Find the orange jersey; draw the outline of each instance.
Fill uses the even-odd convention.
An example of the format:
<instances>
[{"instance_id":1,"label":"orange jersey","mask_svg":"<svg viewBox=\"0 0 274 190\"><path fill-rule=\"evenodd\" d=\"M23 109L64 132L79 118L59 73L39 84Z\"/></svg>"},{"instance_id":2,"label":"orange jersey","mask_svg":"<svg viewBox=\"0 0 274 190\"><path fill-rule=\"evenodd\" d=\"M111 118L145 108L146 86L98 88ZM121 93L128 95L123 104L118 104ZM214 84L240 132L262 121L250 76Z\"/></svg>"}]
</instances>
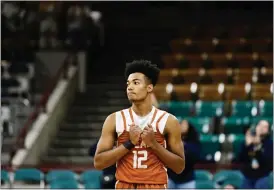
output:
<instances>
[{"instance_id":1,"label":"orange jersey","mask_svg":"<svg viewBox=\"0 0 274 190\"><path fill-rule=\"evenodd\" d=\"M167 184L168 180L167 171L164 164L162 162L153 151L142 142L137 145L128 153L121 159L117 162L116 179L122 182L137 184ZM131 108L116 112L116 131L118 135L118 139L117 142L118 146L129 140L129 131L130 125L134 123L136 126L145 127L149 123L151 124L154 131L157 142L166 148L166 142L163 133L166 122L169 115L168 113L153 107L152 111L148 115L144 117L140 117L135 114Z\"/></svg>"}]
</instances>

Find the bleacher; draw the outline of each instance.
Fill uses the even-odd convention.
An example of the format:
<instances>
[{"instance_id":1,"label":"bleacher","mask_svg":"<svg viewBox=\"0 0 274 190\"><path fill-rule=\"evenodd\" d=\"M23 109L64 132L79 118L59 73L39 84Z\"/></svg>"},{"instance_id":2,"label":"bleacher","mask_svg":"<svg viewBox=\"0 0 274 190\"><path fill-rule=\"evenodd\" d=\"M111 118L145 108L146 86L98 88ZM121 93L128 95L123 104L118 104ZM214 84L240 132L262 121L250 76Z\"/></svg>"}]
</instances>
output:
<instances>
[{"instance_id":1,"label":"bleacher","mask_svg":"<svg viewBox=\"0 0 274 190\"><path fill-rule=\"evenodd\" d=\"M155 95L160 102L160 106L173 114L181 120L185 119L192 123L199 133L203 148L203 161L210 162L218 162L223 160L227 163L233 160L237 154L238 149L235 145L244 142L244 133L249 127L257 124L259 120L264 119L268 120L273 128L273 55L271 47L272 41L270 37L271 28L267 26L260 27L266 30L257 30L258 34L248 35L254 30L250 27L238 27L236 26L218 33L217 27L211 26L207 28L203 28L203 36L198 36L190 38L187 32L180 38L172 40L170 44L172 52L161 56L164 67L161 71L158 84L155 89ZM192 32L192 28L199 31L199 26L189 27ZM226 149L222 147L232 147L232 149ZM222 32L226 32L225 36Z\"/></svg>"},{"instance_id":2,"label":"bleacher","mask_svg":"<svg viewBox=\"0 0 274 190\"><path fill-rule=\"evenodd\" d=\"M216 27L201 28L197 26L192 27L188 34L187 29L181 37L170 42L170 48L172 51L166 54L162 55L163 68L160 74L159 82L156 86L155 91L155 95L160 103L160 107L175 115L180 121L184 119L189 121L196 129L200 134L200 140L202 148L200 163L214 163L218 165L224 164L235 163L240 152L241 145L245 142L245 133L248 128L255 126L262 119L269 121L273 132L273 49L272 44L273 42L271 28L267 25L255 31L250 27L233 27L229 29L220 30ZM230 170L220 170L212 176L208 174L208 171L198 172L200 176L204 176L203 180L196 178L196 188L220 188L226 184L232 184L240 189L242 180L240 171ZM203 36L197 34L191 29L195 29L196 32L203 31ZM222 178L229 180L218 183ZM269 178L270 182L272 181L271 174Z\"/></svg>"},{"instance_id":3,"label":"bleacher","mask_svg":"<svg viewBox=\"0 0 274 190\"><path fill-rule=\"evenodd\" d=\"M16 170L13 174L4 170L1 171L1 183L2 181L1 188L9 187L14 188L19 187L43 189L44 188L65 188L76 189L80 188L91 189L96 189L101 188L101 184L102 172L95 170L88 170L79 174L76 173L69 170L52 170L46 173L43 172L37 169L25 168ZM221 170L214 174L213 174L206 170L195 170L195 176L197 181L196 188L201 189L205 188L209 189L216 188L222 188L226 184L232 184L239 187L243 179L242 173L237 170ZM269 177L269 183L272 184L272 178L273 172ZM23 183L29 183L27 185Z\"/></svg>"},{"instance_id":4,"label":"bleacher","mask_svg":"<svg viewBox=\"0 0 274 190\"><path fill-rule=\"evenodd\" d=\"M38 169L30 168L22 168L9 173L6 169L1 171L1 188L30 188L43 189L47 188L54 189L60 189L64 188L75 189L101 189L101 180L103 176L102 171L94 170L87 170L81 173L77 173L70 170L63 169L61 170L51 170L47 172L44 172ZM220 170L214 174L207 170L199 169L201 170L195 170L196 186L197 189L204 189L223 188L227 184L232 184L236 187L240 187L243 179L242 173L238 170ZM273 172L269 176L269 186L273 185Z\"/></svg>"}]
</instances>

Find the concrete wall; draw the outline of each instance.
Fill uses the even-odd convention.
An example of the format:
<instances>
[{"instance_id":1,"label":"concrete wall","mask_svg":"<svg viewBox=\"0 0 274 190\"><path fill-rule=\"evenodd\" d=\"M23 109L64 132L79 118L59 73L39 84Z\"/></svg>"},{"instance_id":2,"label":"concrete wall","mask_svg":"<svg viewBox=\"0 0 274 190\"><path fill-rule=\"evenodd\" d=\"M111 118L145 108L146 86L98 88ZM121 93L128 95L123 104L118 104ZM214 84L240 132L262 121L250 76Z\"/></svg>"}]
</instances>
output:
<instances>
[{"instance_id":1,"label":"concrete wall","mask_svg":"<svg viewBox=\"0 0 274 190\"><path fill-rule=\"evenodd\" d=\"M75 75L70 79L64 92L57 101L57 103L55 103L51 113L47 114L43 114L48 116L41 131L38 135L38 137L34 144L31 146L23 162L24 165L32 165L39 164L40 160L40 159L47 151L52 139L55 139L56 134L58 131L60 125L64 118L69 107L73 100L78 88L78 70L77 70Z\"/></svg>"}]
</instances>

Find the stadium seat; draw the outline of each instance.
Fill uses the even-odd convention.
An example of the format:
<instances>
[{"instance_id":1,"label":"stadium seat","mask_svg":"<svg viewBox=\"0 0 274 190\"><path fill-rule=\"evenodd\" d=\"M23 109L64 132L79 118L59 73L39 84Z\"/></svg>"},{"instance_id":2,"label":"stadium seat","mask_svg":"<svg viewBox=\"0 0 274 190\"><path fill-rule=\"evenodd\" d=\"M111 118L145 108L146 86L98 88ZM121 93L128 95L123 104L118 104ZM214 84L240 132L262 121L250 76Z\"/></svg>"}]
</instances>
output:
<instances>
[{"instance_id":1,"label":"stadium seat","mask_svg":"<svg viewBox=\"0 0 274 190\"><path fill-rule=\"evenodd\" d=\"M231 144L232 142L233 155L233 159L237 158L241 150L241 148L242 146L245 141L245 135L243 134L230 134L228 137L228 138L230 142Z\"/></svg>"},{"instance_id":2,"label":"stadium seat","mask_svg":"<svg viewBox=\"0 0 274 190\"><path fill-rule=\"evenodd\" d=\"M224 93L222 92L224 92L220 85L213 84L208 84L206 85L199 85L198 92L199 99L203 101L222 101L224 96L223 97Z\"/></svg>"},{"instance_id":3,"label":"stadium seat","mask_svg":"<svg viewBox=\"0 0 274 190\"><path fill-rule=\"evenodd\" d=\"M206 180L201 181L197 180L196 183L196 189L214 189L214 186L212 181L204 181Z\"/></svg>"},{"instance_id":4,"label":"stadium seat","mask_svg":"<svg viewBox=\"0 0 274 190\"><path fill-rule=\"evenodd\" d=\"M101 178L103 173L101 172L103 171L95 170L89 170L87 171L86 171L82 173L80 179L81 177L81 180L85 186L87 189L87 187L90 188L100 189L101 187Z\"/></svg>"},{"instance_id":5,"label":"stadium seat","mask_svg":"<svg viewBox=\"0 0 274 190\"><path fill-rule=\"evenodd\" d=\"M169 92L168 94L166 90L166 85L156 85L154 89L154 92L156 97L159 102L164 101L169 101L171 96Z\"/></svg>"},{"instance_id":6,"label":"stadium seat","mask_svg":"<svg viewBox=\"0 0 274 190\"><path fill-rule=\"evenodd\" d=\"M273 101L260 101L259 104L259 115L263 117L272 117L273 115Z\"/></svg>"},{"instance_id":7,"label":"stadium seat","mask_svg":"<svg viewBox=\"0 0 274 190\"><path fill-rule=\"evenodd\" d=\"M200 79L199 73L199 69L195 69L197 68L194 69L180 70L179 75L180 77L181 75L184 80L184 83L187 84L192 84L190 83L194 82L198 83Z\"/></svg>"},{"instance_id":8,"label":"stadium seat","mask_svg":"<svg viewBox=\"0 0 274 190\"><path fill-rule=\"evenodd\" d=\"M34 181L39 182L43 180L44 180L44 175L40 170L33 168L23 168L16 170L14 174L14 180L17 181Z\"/></svg>"},{"instance_id":9,"label":"stadium seat","mask_svg":"<svg viewBox=\"0 0 274 190\"><path fill-rule=\"evenodd\" d=\"M231 116L242 117L248 117L252 115L253 116L254 116L258 113L256 111L254 115L252 112L252 108L257 109L256 104L256 103L249 101L232 101L231 108L232 106L231 111Z\"/></svg>"},{"instance_id":10,"label":"stadium seat","mask_svg":"<svg viewBox=\"0 0 274 190\"><path fill-rule=\"evenodd\" d=\"M64 181L75 180L77 176L76 175L75 173L69 170L52 170L48 172L46 176L46 181L49 183L59 180L57 181Z\"/></svg>"},{"instance_id":11,"label":"stadium seat","mask_svg":"<svg viewBox=\"0 0 274 190\"><path fill-rule=\"evenodd\" d=\"M273 117L262 117L258 116L260 117L253 117L251 121L251 123L253 126L259 124L257 123L261 120L267 120L271 126L272 124L273 126Z\"/></svg>"},{"instance_id":12,"label":"stadium seat","mask_svg":"<svg viewBox=\"0 0 274 190\"><path fill-rule=\"evenodd\" d=\"M187 118L183 118L185 119L194 126L198 133L209 133L210 130L211 118L207 117L185 117Z\"/></svg>"},{"instance_id":13,"label":"stadium seat","mask_svg":"<svg viewBox=\"0 0 274 190\"><path fill-rule=\"evenodd\" d=\"M244 133L245 129L245 128L249 127L251 120L250 122L250 117L243 117L231 116L233 117L228 117L222 118L221 122L224 127L224 133L227 134L234 134L232 133L239 134Z\"/></svg>"},{"instance_id":14,"label":"stadium seat","mask_svg":"<svg viewBox=\"0 0 274 190\"><path fill-rule=\"evenodd\" d=\"M210 117L221 116L223 113L223 108L224 104L223 102L219 102L201 101L197 101L195 105L196 116L201 117Z\"/></svg>"},{"instance_id":15,"label":"stadium seat","mask_svg":"<svg viewBox=\"0 0 274 190\"><path fill-rule=\"evenodd\" d=\"M215 84L223 83L226 84L231 84L233 82L232 73L232 69L228 70L230 69L219 68L221 69L211 69L207 71L208 75L212 78L212 82Z\"/></svg>"},{"instance_id":16,"label":"stadium seat","mask_svg":"<svg viewBox=\"0 0 274 190\"><path fill-rule=\"evenodd\" d=\"M241 172L237 170L221 170L214 174L213 178L213 182L215 186L216 187L221 186L225 183L230 184L238 188L240 188L243 180L243 176Z\"/></svg>"},{"instance_id":17,"label":"stadium seat","mask_svg":"<svg viewBox=\"0 0 274 190\"><path fill-rule=\"evenodd\" d=\"M194 171L195 175L195 180L203 181L204 180L212 180L213 176L209 171L205 170L196 170Z\"/></svg>"},{"instance_id":18,"label":"stadium seat","mask_svg":"<svg viewBox=\"0 0 274 190\"><path fill-rule=\"evenodd\" d=\"M250 99L250 95L248 91L246 91L245 86L246 85L240 84L238 85L225 85L225 89L224 94L225 100L229 101L234 100L248 100Z\"/></svg>"},{"instance_id":19,"label":"stadium seat","mask_svg":"<svg viewBox=\"0 0 274 190\"><path fill-rule=\"evenodd\" d=\"M171 83L173 78L175 74L172 74L180 71L177 70L176 72L176 69L164 69L162 70L161 71L159 75L158 84L164 84Z\"/></svg>"},{"instance_id":20,"label":"stadium seat","mask_svg":"<svg viewBox=\"0 0 274 190\"><path fill-rule=\"evenodd\" d=\"M201 149L202 149L201 153L201 157L203 161L212 161L214 160L214 156L217 151L220 151L220 144L218 140L218 136L216 135L212 135L206 134L208 135L202 134L200 135Z\"/></svg>"},{"instance_id":21,"label":"stadium seat","mask_svg":"<svg viewBox=\"0 0 274 190\"><path fill-rule=\"evenodd\" d=\"M170 102L167 104L169 112L175 116L178 117L186 117L190 115L192 106L193 106L193 103L189 101L185 102Z\"/></svg>"},{"instance_id":22,"label":"stadium seat","mask_svg":"<svg viewBox=\"0 0 274 190\"><path fill-rule=\"evenodd\" d=\"M257 101L261 100L270 101L268 102L273 101L273 93L271 91L271 85L267 84L253 84L252 87L251 96L253 100L259 100Z\"/></svg>"},{"instance_id":23,"label":"stadium seat","mask_svg":"<svg viewBox=\"0 0 274 190\"><path fill-rule=\"evenodd\" d=\"M235 69L234 72L234 80L235 84L241 84L250 83L252 82L253 70L250 68L246 69Z\"/></svg>"},{"instance_id":24,"label":"stadium seat","mask_svg":"<svg viewBox=\"0 0 274 190\"><path fill-rule=\"evenodd\" d=\"M258 83L260 83L269 84L273 82L273 69L271 68L267 68L263 67L263 69L262 67L259 74Z\"/></svg>"},{"instance_id":25,"label":"stadium seat","mask_svg":"<svg viewBox=\"0 0 274 190\"><path fill-rule=\"evenodd\" d=\"M191 85L189 84L185 84L187 85L174 85L174 91L176 99L176 100L180 101L183 101L196 100L196 94L191 92Z\"/></svg>"},{"instance_id":26,"label":"stadium seat","mask_svg":"<svg viewBox=\"0 0 274 190\"><path fill-rule=\"evenodd\" d=\"M50 189L78 189L79 187L79 186L76 180L69 179L67 180L63 180L59 181L59 180L54 181L49 184Z\"/></svg>"},{"instance_id":27,"label":"stadium seat","mask_svg":"<svg viewBox=\"0 0 274 190\"><path fill-rule=\"evenodd\" d=\"M8 183L10 182L10 180L8 172L6 170L2 169L1 172L1 182Z\"/></svg>"},{"instance_id":28,"label":"stadium seat","mask_svg":"<svg viewBox=\"0 0 274 190\"><path fill-rule=\"evenodd\" d=\"M12 185L13 188L19 188L23 187L28 189L29 188L43 188L45 187L44 178L44 173L37 169L33 168L20 168L22 169L17 169L14 173L14 181Z\"/></svg>"}]
</instances>

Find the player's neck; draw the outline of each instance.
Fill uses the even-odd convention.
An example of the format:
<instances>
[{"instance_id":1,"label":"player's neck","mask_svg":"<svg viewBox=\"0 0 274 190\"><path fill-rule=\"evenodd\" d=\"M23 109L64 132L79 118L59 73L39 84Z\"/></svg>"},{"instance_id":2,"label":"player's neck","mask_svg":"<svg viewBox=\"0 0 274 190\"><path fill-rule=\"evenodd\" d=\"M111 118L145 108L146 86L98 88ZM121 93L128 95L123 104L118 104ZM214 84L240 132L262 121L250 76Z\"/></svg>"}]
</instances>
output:
<instances>
[{"instance_id":1,"label":"player's neck","mask_svg":"<svg viewBox=\"0 0 274 190\"><path fill-rule=\"evenodd\" d=\"M149 114L152 110L153 106L151 102L147 102L146 100L143 102L137 103L133 103L132 106L132 108L136 115L141 116L145 116Z\"/></svg>"}]
</instances>

